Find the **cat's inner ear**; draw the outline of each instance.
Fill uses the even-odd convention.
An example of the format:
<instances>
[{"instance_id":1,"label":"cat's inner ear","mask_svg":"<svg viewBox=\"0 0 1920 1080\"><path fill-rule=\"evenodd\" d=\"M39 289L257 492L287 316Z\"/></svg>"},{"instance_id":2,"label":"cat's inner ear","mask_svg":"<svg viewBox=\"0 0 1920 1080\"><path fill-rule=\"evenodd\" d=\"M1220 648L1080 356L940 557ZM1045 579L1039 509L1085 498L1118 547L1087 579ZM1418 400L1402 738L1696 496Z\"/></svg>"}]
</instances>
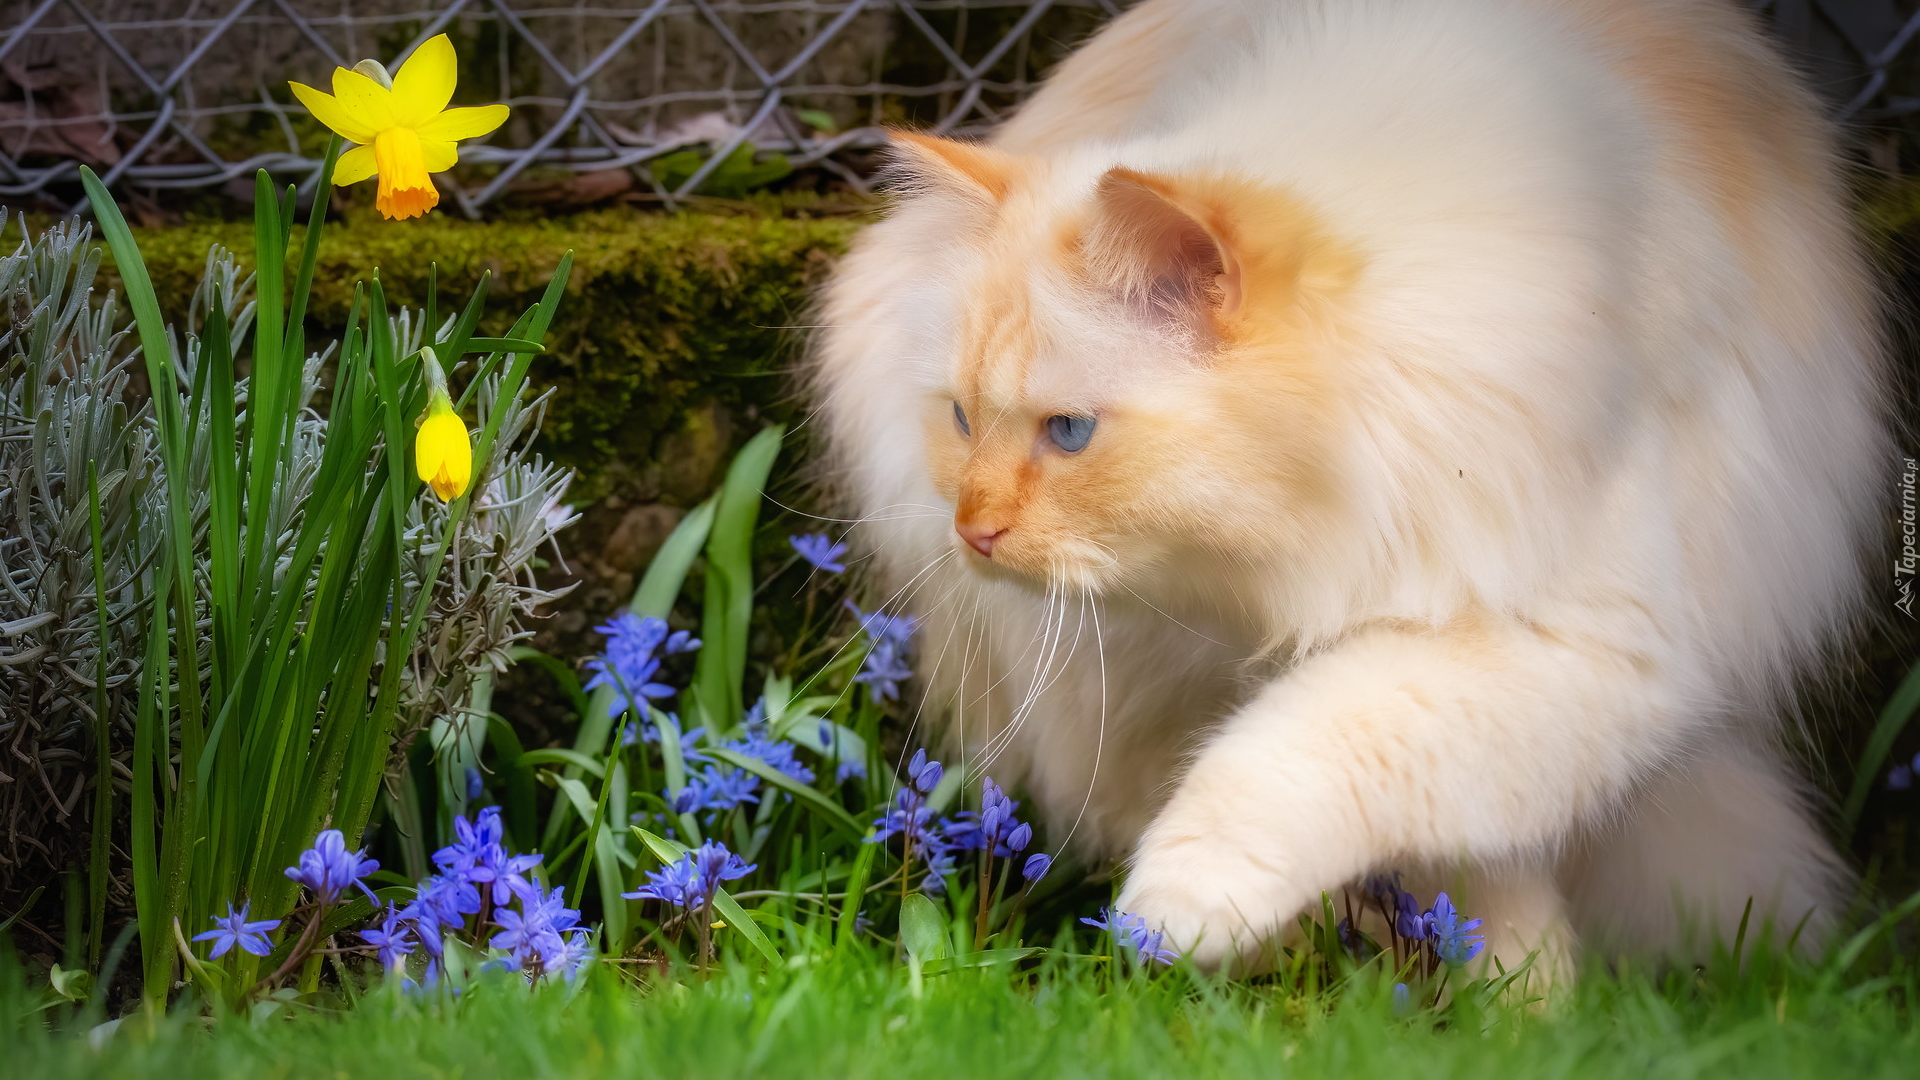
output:
<instances>
[{"instance_id":1,"label":"cat's inner ear","mask_svg":"<svg viewBox=\"0 0 1920 1080\"><path fill-rule=\"evenodd\" d=\"M1190 190L1178 178L1155 175L1117 166L1107 171L1096 186L1094 221L1084 249L1095 274L1120 288L1132 298L1143 299L1183 322L1203 313L1220 320L1233 318L1240 310L1244 296L1243 265L1231 241L1232 226L1224 211L1200 192Z\"/></svg>"},{"instance_id":2,"label":"cat's inner ear","mask_svg":"<svg viewBox=\"0 0 1920 1080\"><path fill-rule=\"evenodd\" d=\"M1014 157L992 147L893 129L889 134L893 150L893 169L911 192L950 195L989 208L1003 199L1011 187L1016 168Z\"/></svg>"}]
</instances>

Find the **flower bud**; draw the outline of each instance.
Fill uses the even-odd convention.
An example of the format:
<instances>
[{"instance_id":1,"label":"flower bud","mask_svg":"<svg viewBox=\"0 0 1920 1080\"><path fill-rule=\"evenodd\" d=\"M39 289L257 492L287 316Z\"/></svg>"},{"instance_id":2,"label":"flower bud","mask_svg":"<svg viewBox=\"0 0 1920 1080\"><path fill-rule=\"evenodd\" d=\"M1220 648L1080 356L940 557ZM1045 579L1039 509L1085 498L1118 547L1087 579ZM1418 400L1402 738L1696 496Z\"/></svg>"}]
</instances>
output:
<instances>
[{"instance_id":1,"label":"flower bud","mask_svg":"<svg viewBox=\"0 0 1920 1080\"><path fill-rule=\"evenodd\" d=\"M417 475L428 483L443 502L449 502L466 493L471 479L472 451L468 432L445 393L436 391L430 400L428 411L417 432L415 450Z\"/></svg>"}]
</instances>

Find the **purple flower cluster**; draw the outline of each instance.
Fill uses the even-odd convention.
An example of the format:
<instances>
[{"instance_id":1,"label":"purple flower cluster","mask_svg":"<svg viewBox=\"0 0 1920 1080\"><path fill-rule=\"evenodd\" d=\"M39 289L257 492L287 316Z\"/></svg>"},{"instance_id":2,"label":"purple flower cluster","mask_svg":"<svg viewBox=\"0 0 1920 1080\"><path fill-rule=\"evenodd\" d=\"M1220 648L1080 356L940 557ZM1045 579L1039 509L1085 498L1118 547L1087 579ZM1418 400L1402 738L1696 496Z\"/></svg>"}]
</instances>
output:
<instances>
[{"instance_id":1,"label":"purple flower cluster","mask_svg":"<svg viewBox=\"0 0 1920 1080\"><path fill-rule=\"evenodd\" d=\"M608 714L617 715L630 709L645 717L648 700L670 697L676 692L674 687L655 681L663 657L697 650L702 643L687 631L669 632L665 621L655 617L641 617L629 611L595 628L607 638L605 654L588 662L587 667L596 674L583 688L590 691L604 686L613 688L614 696Z\"/></svg>"},{"instance_id":2,"label":"purple flower cluster","mask_svg":"<svg viewBox=\"0 0 1920 1080\"><path fill-rule=\"evenodd\" d=\"M427 954L426 982L437 981L444 958L446 933L470 933L476 944L489 925L501 929L486 944L509 952L519 969L533 977L556 972L572 979L589 951L588 931L579 925L578 912L565 907L563 888L545 891L531 875L543 856L510 854L505 847L505 832L499 807L487 807L473 819L455 818L455 840L431 856L439 872L416 883L414 900L404 908L388 907L377 926L360 932L363 941L376 948L382 965L393 968L418 947Z\"/></svg>"},{"instance_id":3,"label":"purple flower cluster","mask_svg":"<svg viewBox=\"0 0 1920 1080\"><path fill-rule=\"evenodd\" d=\"M1082 923L1111 934L1116 942L1134 959L1141 962L1151 961L1170 966L1179 958L1179 952L1166 944L1164 932L1150 929L1143 916L1121 912L1109 907L1103 908L1098 918L1081 918Z\"/></svg>"},{"instance_id":4,"label":"purple flower cluster","mask_svg":"<svg viewBox=\"0 0 1920 1080\"><path fill-rule=\"evenodd\" d=\"M681 791L669 797L670 804L676 813L688 813L698 811L726 811L747 803L757 803L760 777L743 770L709 764L700 773L688 775Z\"/></svg>"},{"instance_id":5,"label":"purple flower cluster","mask_svg":"<svg viewBox=\"0 0 1920 1080\"><path fill-rule=\"evenodd\" d=\"M791 535L788 542L798 554L817 569L831 573L842 573L847 568L838 561L847 552L847 544L837 543L822 534Z\"/></svg>"},{"instance_id":6,"label":"purple flower cluster","mask_svg":"<svg viewBox=\"0 0 1920 1080\"><path fill-rule=\"evenodd\" d=\"M698 728L682 737L681 759L690 765L704 765L700 772L688 774L684 787L677 793L663 792L663 796L676 813L703 811L723 812L744 804L759 802L760 775L714 761L694 748L695 737L705 730ZM751 708L745 718L745 736L720 743L721 748L758 760L775 770L801 783L813 783L816 774L798 758L795 742L771 738L765 718L765 704L763 698Z\"/></svg>"},{"instance_id":7,"label":"purple flower cluster","mask_svg":"<svg viewBox=\"0 0 1920 1080\"><path fill-rule=\"evenodd\" d=\"M907 782L896 795L893 807L872 823L876 833L867 839L872 843L886 843L897 835L903 839L903 856L909 860L917 858L927 865L928 872L921 885L923 891L936 894L945 889L944 877L953 870L955 848L946 835L944 824L925 801L944 777L944 766L939 762L930 760L923 748L915 752L907 768Z\"/></svg>"},{"instance_id":8,"label":"purple flower cluster","mask_svg":"<svg viewBox=\"0 0 1920 1080\"><path fill-rule=\"evenodd\" d=\"M871 613L863 612L849 600L845 605L854 615L872 644L861 671L855 675L855 681L867 683L872 701L899 698L899 684L911 678L912 672L905 659L905 654L919 623L914 617L906 615L892 615L877 610Z\"/></svg>"},{"instance_id":9,"label":"purple flower cluster","mask_svg":"<svg viewBox=\"0 0 1920 1080\"><path fill-rule=\"evenodd\" d=\"M1400 888L1396 876L1372 875L1363 881L1362 892L1387 917L1396 940L1396 950L1404 942L1410 950L1426 952L1430 961L1456 968L1470 962L1485 949L1484 936L1474 933L1484 922L1480 919L1464 919L1445 892L1438 893L1432 905L1423 910L1412 893ZM1362 937L1352 928L1350 919L1342 919L1340 927L1342 940L1355 954L1364 951Z\"/></svg>"},{"instance_id":10,"label":"purple flower cluster","mask_svg":"<svg viewBox=\"0 0 1920 1080\"><path fill-rule=\"evenodd\" d=\"M565 907L564 886L556 886L543 896L537 887L530 896L521 897L519 910L496 908L492 918L500 930L488 943L493 949L507 950L526 972L537 974L559 970L572 979L586 958L590 947L587 930L579 925L579 911Z\"/></svg>"},{"instance_id":11,"label":"purple flower cluster","mask_svg":"<svg viewBox=\"0 0 1920 1080\"><path fill-rule=\"evenodd\" d=\"M723 881L737 880L756 868L757 864L749 864L719 841L709 840L699 848L685 853L680 859L657 870L647 872L648 883L634 892L622 894L626 899L656 899L692 912L704 909L709 904Z\"/></svg>"},{"instance_id":12,"label":"purple flower cluster","mask_svg":"<svg viewBox=\"0 0 1920 1080\"><path fill-rule=\"evenodd\" d=\"M982 810L978 811L963 811L942 823L944 833L949 843L957 849L978 850L997 858L1013 859L1026 849L1033 837L1032 826L1014 817L1020 804L1005 793L990 776L983 780ZM1022 877L1029 882L1039 881L1050 870L1052 858L1044 853L1036 853L1027 857L1022 867Z\"/></svg>"},{"instance_id":13,"label":"purple flower cluster","mask_svg":"<svg viewBox=\"0 0 1920 1080\"><path fill-rule=\"evenodd\" d=\"M930 870L921 887L924 891L937 894L944 889L944 877L953 870L957 852L978 851L985 857L1014 859L1032 842L1033 828L1015 817L1020 803L1009 796L989 777L984 780L981 811L963 811L950 818L938 818L926 802L945 774L941 762L929 760L925 750L917 750L906 768L907 782L896 795L892 809L872 823L875 831L867 842L884 843L896 836L902 837L904 852L925 862ZM1037 852L1026 858L1021 871L1026 882L1037 882L1051 870L1052 857Z\"/></svg>"},{"instance_id":14,"label":"purple flower cluster","mask_svg":"<svg viewBox=\"0 0 1920 1080\"><path fill-rule=\"evenodd\" d=\"M944 824L948 842L959 849L986 851L999 858L1011 858L1031 842L1033 829L1014 816L1020 804L1009 796L988 776L983 783L982 809L978 811L963 811Z\"/></svg>"}]
</instances>

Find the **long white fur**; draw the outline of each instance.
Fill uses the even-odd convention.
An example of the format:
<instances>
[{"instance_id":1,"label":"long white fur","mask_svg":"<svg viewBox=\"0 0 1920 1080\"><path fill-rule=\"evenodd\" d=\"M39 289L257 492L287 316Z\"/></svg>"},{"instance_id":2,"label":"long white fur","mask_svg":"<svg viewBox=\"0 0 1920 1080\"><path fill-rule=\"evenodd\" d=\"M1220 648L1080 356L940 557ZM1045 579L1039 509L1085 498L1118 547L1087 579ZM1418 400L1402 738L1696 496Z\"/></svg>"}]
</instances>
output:
<instances>
[{"instance_id":1,"label":"long white fur","mask_svg":"<svg viewBox=\"0 0 1920 1080\"><path fill-rule=\"evenodd\" d=\"M1347 496L1345 515L1281 556L1094 569L1057 586L1004 580L953 557L915 583L910 602L927 620L921 661L964 746L992 749L995 778L1028 789L1055 828L1088 854L1133 855L1120 903L1212 962L1246 951L1321 895L1370 870L1402 868L1487 918L1505 963L1543 946L1559 965L1583 940L1611 951L1686 951L1729 931L1752 896L1757 915L1816 940L1844 877L1779 749L1778 698L1856 614L1865 552L1892 459L1871 290L1849 232L1829 135L1781 65L1755 60L1784 111L1780 175L1756 177L1743 234L1685 165L1687 133L1595 43L1574 0L1151 0L1108 34L1157 33L1165 48L1133 49L1141 96L1074 134L1073 65L1002 133L1001 144L1036 161L1043 199L1074 208L1109 167L1244 174L1296 194L1366 260L1351 308L1364 330L1342 362L1348 396L1334 468ZM928 194L910 198L863 236L828 290L818 364L822 417L884 578L903 584L957 545L949 517L887 510L946 505L929 478L922 416L953 380L969 211ZM1032 379L1109 400L1166 392L1156 365L1103 343L1036 366ZM1072 342L1116 331L1058 292L1053 336Z\"/></svg>"}]
</instances>

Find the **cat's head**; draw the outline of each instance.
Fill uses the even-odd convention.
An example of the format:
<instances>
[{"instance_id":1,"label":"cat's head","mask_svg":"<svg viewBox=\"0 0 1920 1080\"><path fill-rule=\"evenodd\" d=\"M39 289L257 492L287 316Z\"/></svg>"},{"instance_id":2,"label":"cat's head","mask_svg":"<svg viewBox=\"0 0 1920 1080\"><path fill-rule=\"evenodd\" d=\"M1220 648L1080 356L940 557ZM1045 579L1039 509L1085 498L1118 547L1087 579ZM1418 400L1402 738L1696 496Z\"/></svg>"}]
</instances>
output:
<instances>
[{"instance_id":1,"label":"cat's head","mask_svg":"<svg viewBox=\"0 0 1920 1080\"><path fill-rule=\"evenodd\" d=\"M1360 271L1359 257L1327 235L1308 208L1287 193L1227 174L1157 171L1076 161L1015 157L986 147L905 134L895 136L906 190L904 211L941 237L939 315L923 330L932 362L921 365L919 419L932 486L953 506L952 545L980 573L1101 590L1185 571L1202 558L1217 566L1269 560L1319 533L1313 523L1336 499L1334 451L1345 412L1332 362L1340 347L1343 300Z\"/></svg>"}]
</instances>

